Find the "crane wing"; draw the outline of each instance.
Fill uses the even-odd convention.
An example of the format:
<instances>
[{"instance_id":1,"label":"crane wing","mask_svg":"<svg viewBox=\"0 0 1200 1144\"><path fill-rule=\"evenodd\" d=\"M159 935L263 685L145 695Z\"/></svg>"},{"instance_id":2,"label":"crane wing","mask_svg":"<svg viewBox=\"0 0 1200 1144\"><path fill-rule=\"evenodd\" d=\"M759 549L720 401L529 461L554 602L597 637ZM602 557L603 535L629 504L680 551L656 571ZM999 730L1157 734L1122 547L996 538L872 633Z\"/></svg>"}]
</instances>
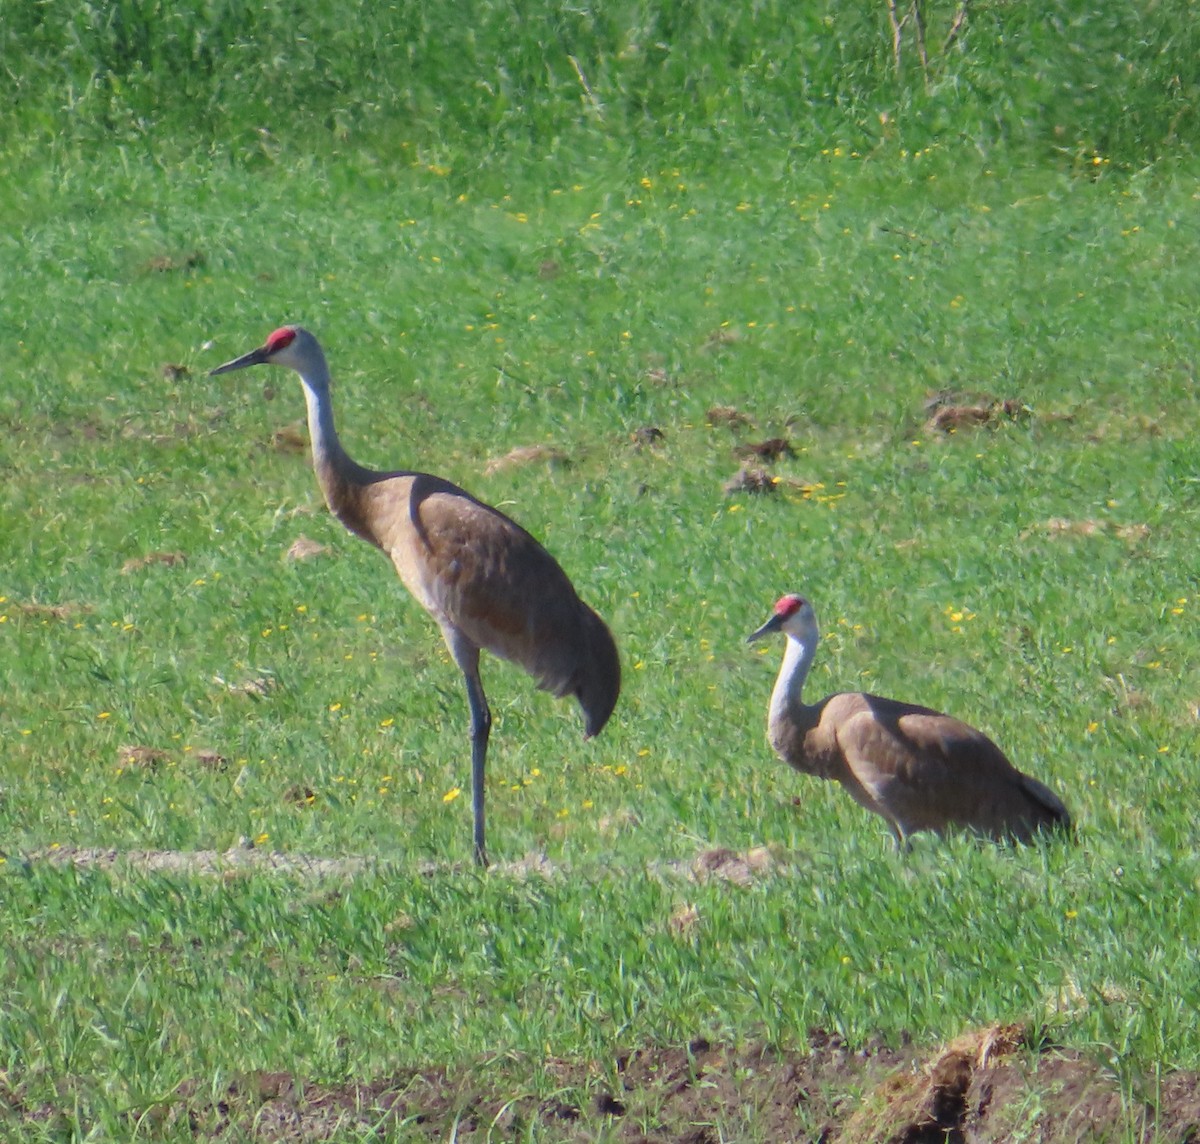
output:
<instances>
[{"instance_id":1,"label":"crane wing","mask_svg":"<svg viewBox=\"0 0 1200 1144\"><path fill-rule=\"evenodd\" d=\"M372 495L385 501L373 515L380 545L390 555L404 583L443 628L500 657L518 664L533 676L540 687L558 696L574 694L585 710L588 735L597 733L611 713L619 691L620 671L616 646L602 620L581 600L561 566L535 538L509 517L446 481L422 474L397 474L369 488Z\"/></svg>"},{"instance_id":2,"label":"crane wing","mask_svg":"<svg viewBox=\"0 0 1200 1144\"><path fill-rule=\"evenodd\" d=\"M1046 797L1036 798L1027 777L1019 772L990 738L962 721L926 708L865 695L860 709L837 730L849 772L885 817L896 823L905 837L919 830L942 831L951 826L970 827L988 835L1026 837L1035 825L1055 820ZM1052 800L1057 801L1041 784L1035 784Z\"/></svg>"}]
</instances>

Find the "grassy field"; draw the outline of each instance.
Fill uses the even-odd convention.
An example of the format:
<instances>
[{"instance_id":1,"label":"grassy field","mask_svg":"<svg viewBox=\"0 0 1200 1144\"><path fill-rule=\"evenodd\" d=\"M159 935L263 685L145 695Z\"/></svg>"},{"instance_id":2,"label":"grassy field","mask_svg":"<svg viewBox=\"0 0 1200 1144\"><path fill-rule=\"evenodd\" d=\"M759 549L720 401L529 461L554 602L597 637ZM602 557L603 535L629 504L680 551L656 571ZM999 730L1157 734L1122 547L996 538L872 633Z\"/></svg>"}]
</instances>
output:
<instances>
[{"instance_id":1,"label":"grassy field","mask_svg":"<svg viewBox=\"0 0 1200 1144\"><path fill-rule=\"evenodd\" d=\"M1192 809L1198 720L1196 374L1200 178L1183 31L1124 44L1122 19L981 4L956 47L935 52L926 88L909 45L897 79L883 11L846 23L831 6L760 5L744 25L704 5L677 27L633 3L600 15L465 4L444 29L415 5L348 23L317 3L298 26L286 9L121 4L5 21L0 45L20 95L5 120L2 254L0 568L0 1123L10 1139L188 1139L218 1130L168 1113L183 1085L216 1096L232 1077L282 1070L318 1083L366 1081L429 1065L547 1097L564 1092L551 1061L584 1062L565 1100L609 1084L620 1052L693 1041L800 1049L815 1026L851 1043L931 1044L995 1021L1017 1021L1113 1070L1130 1105L1154 1098L1163 1070L1200 1068L1200 870ZM508 511L545 542L618 637L627 682L612 724L585 744L576 715L505 664L484 662L495 716L488 791L493 874L471 870L466 696L435 629L381 557L325 513L308 460L299 385L283 371L206 376L287 319L312 327L330 355L343 442L364 465L433 470ZM947 709L986 729L1022 767L1059 790L1079 823L1078 844L1009 849L924 837L901 859L881 821L772 757L762 730L780 648L742 643L787 590L812 596L825 633L808 694L861 687ZM769 493L727 492L742 446L779 435L792 443ZM741 883L692 875L698 854L766 847L772 859ZM142 856L246 847L279 860L208 873ZM983 427L931 428L926 400L941 391L997 411ZM130 855L114 865L54 861L83 847ZM529 444L555 451L528 464L489 465ZM1165 30L1187 23L1167 4L1145 18ZM946 32L953 9L931 8L931 43ZM301 536L325 547L310 560L286 558ZM504 865L543 853L543 874ZM725 1138L770 1138L732 1121Z\"/></svg>"}]
</instances>

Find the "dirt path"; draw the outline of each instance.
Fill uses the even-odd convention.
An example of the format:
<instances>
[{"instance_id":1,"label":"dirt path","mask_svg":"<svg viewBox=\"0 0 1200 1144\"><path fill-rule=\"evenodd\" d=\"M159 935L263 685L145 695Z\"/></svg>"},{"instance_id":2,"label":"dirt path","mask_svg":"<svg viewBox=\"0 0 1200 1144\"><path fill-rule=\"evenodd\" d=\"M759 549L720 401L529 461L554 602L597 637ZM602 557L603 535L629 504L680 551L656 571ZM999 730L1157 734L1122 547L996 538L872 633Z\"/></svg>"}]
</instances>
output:
<instances>
[{"instance_id":1,"label":"dirt path","mask_svg":"<svg viewBox=\"0 0 1200 1144\"><path fill-rule=\"evenodd\" d=\"M356 855L325 857L262 849L246 841L225 851L132 850L64 846L58 845L7 857L17 862L73 865L86 868L143 870L208 875L258 870L317 879L347 877L387 862L374 856ZM703 881L711 878L745 885L761 877L783 875L802 863L797 855L781 857L761 846L740 854L726 849L704 850L691 860L655 862L646 872L658 877ZM488 876L516 878L568 876L573 870L551 861L543 854L534 851L520 859L495 863L488 868ZM415 867L421 875L431 876L475 869L463 863L421 861Z\"/></svg>"}]
</instances>

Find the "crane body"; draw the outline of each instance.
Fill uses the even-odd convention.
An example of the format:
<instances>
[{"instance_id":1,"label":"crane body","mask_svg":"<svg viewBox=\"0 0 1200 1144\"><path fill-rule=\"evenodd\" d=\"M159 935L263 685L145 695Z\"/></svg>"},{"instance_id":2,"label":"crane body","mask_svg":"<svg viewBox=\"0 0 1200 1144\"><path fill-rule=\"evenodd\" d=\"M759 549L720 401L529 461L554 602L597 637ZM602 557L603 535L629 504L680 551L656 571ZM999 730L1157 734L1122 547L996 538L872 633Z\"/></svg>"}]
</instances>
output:
<instances>
[{"instance_id":1,"label":"crane body","mask_svg":"<svg viewBox=\"0 0 1200 1144\"><path fill-rule=\"evenodd\" d=\"M750 642L781 631L788 639L768 711L768 739L778 755L798 771L840 783L857 803L887 820L899 847L904 850L912 833L963 828L999 840L1029 841L1037 831L1053 827L1070 828L1070 816L1060 799L1044 784L1018 770L992 740L969 724L929 708L860 692L834 694L810 706L800 696L820 635L810 602L792 593L779 599L770 620L747 638Z\"/></svg>"},{"instance_id":2,"label":"crane body","mask_svg":"<svg viewBox=\"0 0 1200 1144\"><path fill-rule=\"evenodd\" d=\"M210 371L218 374L259 364L283 364L299 373L306 399L314 468L328 508L350 532L382 550L391 560L403 584L440 627L446 646L464 677L470 713L474 857L479 864L487 866L484 817L484 775L492 719L480 676L481 649L518 664L555 697L575 696L583 712L586 738L600 733L615 707L620 689L620 663L615 641L601 618L580 599L567 575L544 547L515 521L445 479L413 470L378 472L353 462L341 444L334 426L327 361L317 339L301 326L285 326L273 332L263 346Z\"/></svg>"}]
</instances>

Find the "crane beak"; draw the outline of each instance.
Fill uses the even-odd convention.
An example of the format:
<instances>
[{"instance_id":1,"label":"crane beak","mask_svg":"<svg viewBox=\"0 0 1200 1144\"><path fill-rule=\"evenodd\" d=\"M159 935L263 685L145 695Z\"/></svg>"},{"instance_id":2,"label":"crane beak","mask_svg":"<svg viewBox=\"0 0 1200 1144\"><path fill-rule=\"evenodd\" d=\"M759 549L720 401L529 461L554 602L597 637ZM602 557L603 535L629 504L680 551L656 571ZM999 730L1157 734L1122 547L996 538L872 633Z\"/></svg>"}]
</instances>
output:
<instances>
[{"instance_id":1,"label":"crane beak","mask_svg":"<svg viewBox=\"0 0 1200 1144\"><path fill-rule=\"evenodd\" d=\"M208 375L212 376L268 362L268 348L263 346L210 370Z\"/></svg>"},{"instance_id":2,"label":"crane beak","mask_svg":"<svg viewBox=\"0 0 1200 1144\"><path fill-rule=\"evenodd\" d=\"M746 637L746 642L751 643L763 638L780 630L783 622L782 616L777 615L772 615L772 617L758 629Z\"/></svg>"}]
</instances>

